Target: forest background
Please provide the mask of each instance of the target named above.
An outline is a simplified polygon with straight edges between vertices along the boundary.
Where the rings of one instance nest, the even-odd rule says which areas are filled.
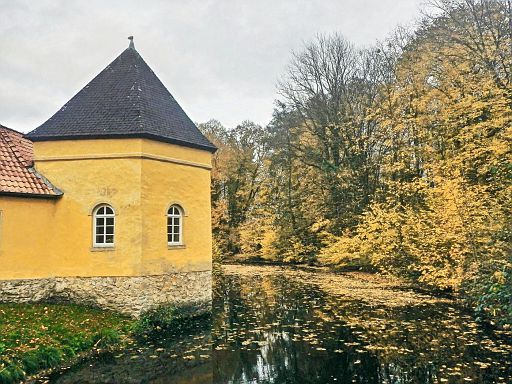
[[[272,120],[265,128],[246,120],[230,130],[214,120],[198,126],[219,149],[214,158],[212,200],[215,261],[235,259],[324,264],[334,267],[372,270],[399,276],[427,289],[452,291],[480,314],[505,327],[512,323],[512,0],[436,0],[429,2],[423,17],[414,28],[398,28],[389,38],[370,47],[358,48],[338,34],[320,35],[297,52],[292,52],[290,62],[278,85],[280,97],[276,102]]]

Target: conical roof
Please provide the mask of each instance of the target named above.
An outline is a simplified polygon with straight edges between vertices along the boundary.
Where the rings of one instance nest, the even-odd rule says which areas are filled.
[[[207,150],[213,152],[217,149],[197,128],[163,84],[135,49],[131,41],[130,46],[46,122],[25,136],[32,141],[44,141],[76,139],[90,139],[134,137],[146,138]]]

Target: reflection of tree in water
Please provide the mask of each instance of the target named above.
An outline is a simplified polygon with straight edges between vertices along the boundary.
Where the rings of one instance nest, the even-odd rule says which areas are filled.
[[[302,284],[276,276],[257,279],[251,282],[234,276],[227,276],[229,282],[223,295],[216,298],[214,305],[214,383],[246,383],[258,378],[258,383],[324,383],[333,378],[349,380],[358,372],[369,383],[377,382],[376,372],[377,361],[369,355],[362,357],[364,363],[353,364],[356,360],[349,359],[346,352],[328,353],[318,344],[319,340],[330,340],[335,350],[340,346],[337,340],[355,340],[349,328],[341,326],[331,327],[330,323],[323,320],[319,313],[326,302],[326,295],[314,287],[306,287]],[[374,368],[368,371],[369,366]]]
[[[438,383],[441,378],[449,383],[470,382],[484,383],[497,382],[509,382],[512,372],[506,365],[510,358],[510,346],[490,337],[462,311],[445,302],[419,304],[388,307],[325,293],[314,281],[315,275],[311,274],[311,284],[278,274],[243,277],[231,274],[220,278],[214,305],[214,383],[320,383],[335,382],[378,383]]]

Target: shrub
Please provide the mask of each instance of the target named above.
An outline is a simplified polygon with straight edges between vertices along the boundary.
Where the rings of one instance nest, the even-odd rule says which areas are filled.
[[[47,346],[40,346],[37,350],[27,353],[23,358],[23,364],[27,373],[32,373],[40,369],[46,369],[54,367],[58,365],[62,361],[63,355],[61,351],[56,348]]]
[[[501,268],[485,278],[480,278],[481,282],[469,287],[468,294],[472,296],[476,306],[476,312],[482,317],[495,319],[500,326],[512,326],[512,262],[508,262]]]
[[[173,336],[179,336],[190,330],[199,329],[203,326],[205,322],[209,322],[211,315],[209,311],[205,311],[200,305],[194,304],[187,304],[183,305],[164,305],[148,311],[142,314],[135,328],[134,332],[137,336],[150,335],[164,331],[168,332]]]
[[[99,348],[103,348],[104,349],[116,344],[120,341],[121,337],[119,332],[113,329],[102,329],[93,339],[94,345]]]
[[[19,367],[13,364],[5,366],[0,361],[0,384],[11,384],[16,383],[24,379],[25,375],[24,371]]]
[[[326,242],[326,247],[321,250],[318,257],[320,262],[324,264],[333,265],[337,268],[342,269],[350,269],[371,270],[372,268],[371,261],[367,254],[364,253],[362,249],[362,241],[357,235],[353,236],[348,232],[339,237],[331,235]]]

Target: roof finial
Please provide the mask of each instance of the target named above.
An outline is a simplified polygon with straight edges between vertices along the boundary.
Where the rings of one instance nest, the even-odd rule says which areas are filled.
[[[133,36],[129,36],[128,39],[130,40],[129,47],[129,48],[134,49],[135,49],[135,48],[133,40]]]

